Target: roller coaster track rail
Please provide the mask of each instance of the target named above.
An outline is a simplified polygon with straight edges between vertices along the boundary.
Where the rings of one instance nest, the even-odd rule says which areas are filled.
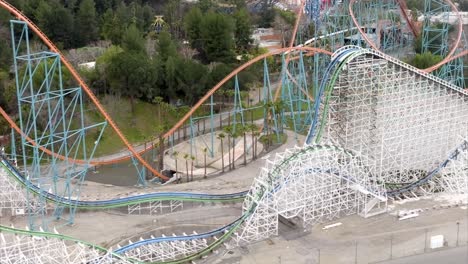
[[[100,113],[110,125],[131,153],[125,156],[101,160],[96,159],[89,161],[66,157],[53,152],[48,149],[41,146],[39,148],[46,153],[57,158],[79,164],[85,164],[100,165],[113,164],[128,160],[133,156],[146,168],[156,176],[164,180],[168,180],[168,177],[163,175],[155,169],[140,156],[158,145],[158,140],[155,144],[149,144],[145,149],[138,151],[132,146],[93,93],[71,64],[49,38],[28,18],[19,10],[4,0],[0,0],[0,6],[7,10],[18,19],[25,22],[33,31],[47,46],[51,51],[59,54],[61,61],[89,97]],[[319,53],[331,55],[331,52],[322,49],[307,47],[294,47],[290,47],[281,49],[261,55],[240,66],[228,75],[204,95],[191,109],[186,115],[182,118],[169,130],[162,137],[166,139],[179,129],[195,112],[207,100],[225,83],[241,71],[253,64],[268,57],[290,51],[302,52]],[[34,146],[37,146],[36,142],[25,134],[16,124],[6,111],[0,108],[0,113],[15,131],[24,136],[26,140]]]

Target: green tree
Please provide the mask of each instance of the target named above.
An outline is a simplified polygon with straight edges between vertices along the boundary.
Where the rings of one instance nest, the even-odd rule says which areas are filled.
[[[177,57],[177,51],[175,43],[172,41],[171,36],[168,32],[162,31],[159,35],[156,47],[159,57],[161,61],[166,62],[169,57]]]
[[[77,28],[76,30],[78,35],[77,42],[80,47],[87,44],[91,41],[97,40],[98,36],[98,28],[94,0],[84,0],[80,3],[78,12],[76,18],[76,24]]]
[[[119,53],[123,52],[123,50],[120,46],[116,46],[112,45],[99,57],[96,60],[96,67],[95,67],[97,74],[102,82],[103,87],[101,88],[105,91],[108,91],[109,87],[108,80],[108,68],[110,64],[112,59],[117,56],[118,56]]]
[[[228,126],[224,127],[223,130],[226,134],[227,135],[228,149],[228,165],[230,171],[231,169],[231,137],[233,132],[231,131],[233,130],[230,124],[230,121],[228,121]]]
[[[1,62],[0,66],[0,70],[3,70],[8,71],[10,66],[11,66],[12,60],[12,52],[11,48],[8,44],[7,40],[11,39],[10,38],[5,36],[5,38],[2,38],[0,41],[0,62]]]
[[[71,12],[62,5],[56,1],[41,1],[35,13],[38,23],[38,25],[45,34],[61,47],[67,49],[75,46],[73,42],[74,21]]]
[[[186,182],[189,182],[189,170],[188,161],[190,157],[190,155],[188,154],[184,154],[183,158],[185,159],[186,167]]]
[[[193,181],[193,174],[194,164],[195,158],[194,156],[190,156],[191,164],[191,181]]]
[[[143,37],[141,33],[135,25],[136,24],[131,24],[127,30],[126,31],[122,38],[122,48],[126,51],[140,53],[144,53],[145,51],[145,42]]]
[[[204,159],[204,178],[207,178],[207,154],[208,148],[204,147],[202,151],[203,151]]]
[[[110,7],[105,12],[102,16],[101,21],[100,34],[104,39],[109,40],[114,44],[120,44],[121,42],[122,35],[124,31],[124,27],[123,23]]]
[[[213,1],[211,0],[199,0],[197,4],[197,6],[201,11],[205,13],[206,12],[213,8]]]
[[[180,177],[178,175],[178,156],[179,152],[177,151],[173,151],[172,154],[172,156],[175,162],[175,168],[176,174],[175,174],[177,182],[178,184],[180,181]]]
[[[196,102],[197,98],[205,94],[209,77],[207,67],[195,61],[187,59],[177,59],[177,71],[176,75],[177,85],[177,89],[176,91],[179,96],[183,96],[186,103],[190,105]]]
[[[233,129],[231,132],[231,137],[233,141],[232,146],[232,168],[234,171],[235,167],[235,163],[236,159],[235,156],[236,142],[236,138],[239,136],[238,131],[237,131]]]
[[[113,9],[115,6],[116,1],[114,0],[94,0],[97,13],[99,14],[103,14],[105,12],[109,9]]]
[[[195,8],[190,9],[188,13],[185,15],[184,20],[184,28],[190,42],[191,47],[195,49],[200,50],[202,49],[201,28],[201,24],[203,19],[203,17],[202,13],[200,9],[195,7]]]
[[[108,69],[112,85],[121,94],[130,98],[131,108],[132,113],[134,113],[135,107],[135,99],[141,96],[143,91],[153,84],[150,67],[150,63],[147,58],[143,53],[124,51],[117,56],[113,57],[109,66]]]
[[[220,141],[221,151],[221,156],[222,168],[222,172],[224,172],[224,150],[223,141],[225,137],[225,134],[223,133],[219,133],[217,136],[217,137]]]
[[[178,39],[180,36],[181,29],[182,25],[182,17],[181,0],[169,0],[171,1],[167,1],[166,5],[164,7],[164,19],[165,21],[169,26],[170,33]]]
[[[272,0],[262,0],[262,9],[260,13],[260,20],[258,23],[260,28],[261,27],[266,28],[271,27],[275,17],[275,10],[273,7],[274,1]]]
[[[177,73],[176,64],[177,66],[176,58],[172,57],[169,57],[165,63],[164,68],[165,75],[166,91],[166,96],[171,97],[175,97],[177,88],[176,86],[177,82]]]
[[[209,62],[215,61],[228,62],[233,60],[234,54],[232,50],[234,46],[233,35],[233,24],[229,17],[210,11],[204,15],[201,25],[201,35],[203,42],[203,50],[205,54],[206,58]]]
[[[247,10],[244,8],[239,10],[234,13],[235,25],[235,31],[234,33],[237,50],[244,51],[248,50],[252,42],[253,41],[251,37],[252,33],[252,27],[249,14]]]
[[[420,54],[416,54],[416,55],[410,63],[412,65],[417,68],[422,69],[428,68],[442,61],[442,57],[441,56],[432,54],[431,52],[427,52],[427,53]]]

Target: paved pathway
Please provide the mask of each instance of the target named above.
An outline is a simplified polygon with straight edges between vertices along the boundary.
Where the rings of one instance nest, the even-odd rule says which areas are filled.
[[[305,136],[298,135],[298,140],[295,139],[294,133],[290,131],[286,131],[288,138],[287,142],[264,156],[244,166],[236,167],[236,169],[220,175],[210,176],[206,179],[202,179],[202,176],[195,178],[193,182],[177,184],[171,184],[163,186],[159,185],[151,185],[147,188],[127,187],[115,186],[87,181],[86,182],[81,194],[82,200],[107,199],[117,197],[121,197],[133,195],[140,193],[161,192],[171,191],[207,193],[219,194],[232,193],[247,190],[249,189],[254,177],[257,176],[260,170],[264,165],[265,159],[269,157],[273,158],[276,153],[284,151],[287,148],[291,148],[297,145],[302,146]],[[134,171],[132,166],[127,169]],[[120,168],[120,172],[126,168]]]

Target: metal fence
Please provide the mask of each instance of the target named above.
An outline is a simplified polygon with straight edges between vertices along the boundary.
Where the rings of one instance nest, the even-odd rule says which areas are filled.
[[[321,263],[319,264],[330,263],[344,263],[348,264],[355,263],[373,263],[431,252],[436,250],[440,250],[468,245],[468,226],[467,221],[461,221],[448,224],[436,225],[426,228],[414,228],[393,232],[390,231],[384,235],[369,236],[353,241],[338,243],[333,242],[333,246],[316,249],[316,252],[310,251],[304,263],[310,264]],[[436,236],[443,235],[443,246],[439,248],[432,248],[431,241]]]

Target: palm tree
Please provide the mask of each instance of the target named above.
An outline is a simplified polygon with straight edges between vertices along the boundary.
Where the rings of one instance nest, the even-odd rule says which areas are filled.
[[[178,160],[177,160],[179,152],[177,151],[173,151],[172,153],[173,159],[174,157],[175,163],[176,177],[177,183],[179,183],[178,170]]]
[[[256,125],[254,124],[250,124],[248,127],[248,131],[251,132],[252,146],[252,160],[255,160],[255,144],[254,146],[255,140],[255,133],[258,129]]]
[[[244,125],[240,127],[240,133],[242,133],[243,137],[244,153],[244,166],[246,165],[247,161],[247,154],[246,137],[246,132],[248,132],[249,126],[250,125]]]
[[[269,122],[270,110],[271,110],[273,106],[273,102],[269,101],[265,104],[264,103],[264,108],[266,111],[265,122],[265,126],[266,136],[268,139],[269,135]]]
[[[205,147],[202,151],[203,151],[204,155],[204,178],[207,178],[207,170],[206,161],[208,148]]]
[[[231,145],[231,140],[232,128],[229,124],[228,126],[223,128],[224,132],[227,134],[228,138],[228,162],[229,170],[231,170],[231,151],[230,153]]]
[[[254,155],[254,159],[258,158],[257,157],[258,145],[257,146],[258,140],[258,136],[259,138],[260,132],[257,130],[256,129],[253,133],[255,142],[254,143],[255,149],[253,157]]]
[[[277,124],[279,123],[281,127],[278,130],[281,134],[283,130],[282,127],[283,122],[281,122],[282,117],[282,113],[285,107],[285,104],[283,100],[278,100],[273,103],[273,107],[275,111],[276,117],[277,115]]]
[[[189,173],[188,164],[188,160],[190,156],[189,154],[184,154],[183,158],[185,159],[186,165],[186,174],[187,182],[189,182]]]
[[[222,168],[222,172],[224,172],[224,159],[223,144],[223,139],[225,138],[225,134],[223,133],[219,133],[217,137],[218,137],[218,138],[221,142],[221,154]]]
[[[159,150],[158,163],[158,167],[159,171],[162,171],[164,166],[163,167],[164,162],[164,158],[165,144],[165,140],[163,137],[163,133],[161,130],[161,132],[158,137],[159,137],[158,144],[159,142]]]
[[[235,169],[235,143],[236,145],[235,141],[238,136],[238,133],[237,132],[233,130],[232,134],[231,135],[233,141],[232,150],[233,148],[232,161],[232,169]]]
[[[191,162],[191,181],[193,181],[193,171],[195,158],[194,156],[190,156]]]

